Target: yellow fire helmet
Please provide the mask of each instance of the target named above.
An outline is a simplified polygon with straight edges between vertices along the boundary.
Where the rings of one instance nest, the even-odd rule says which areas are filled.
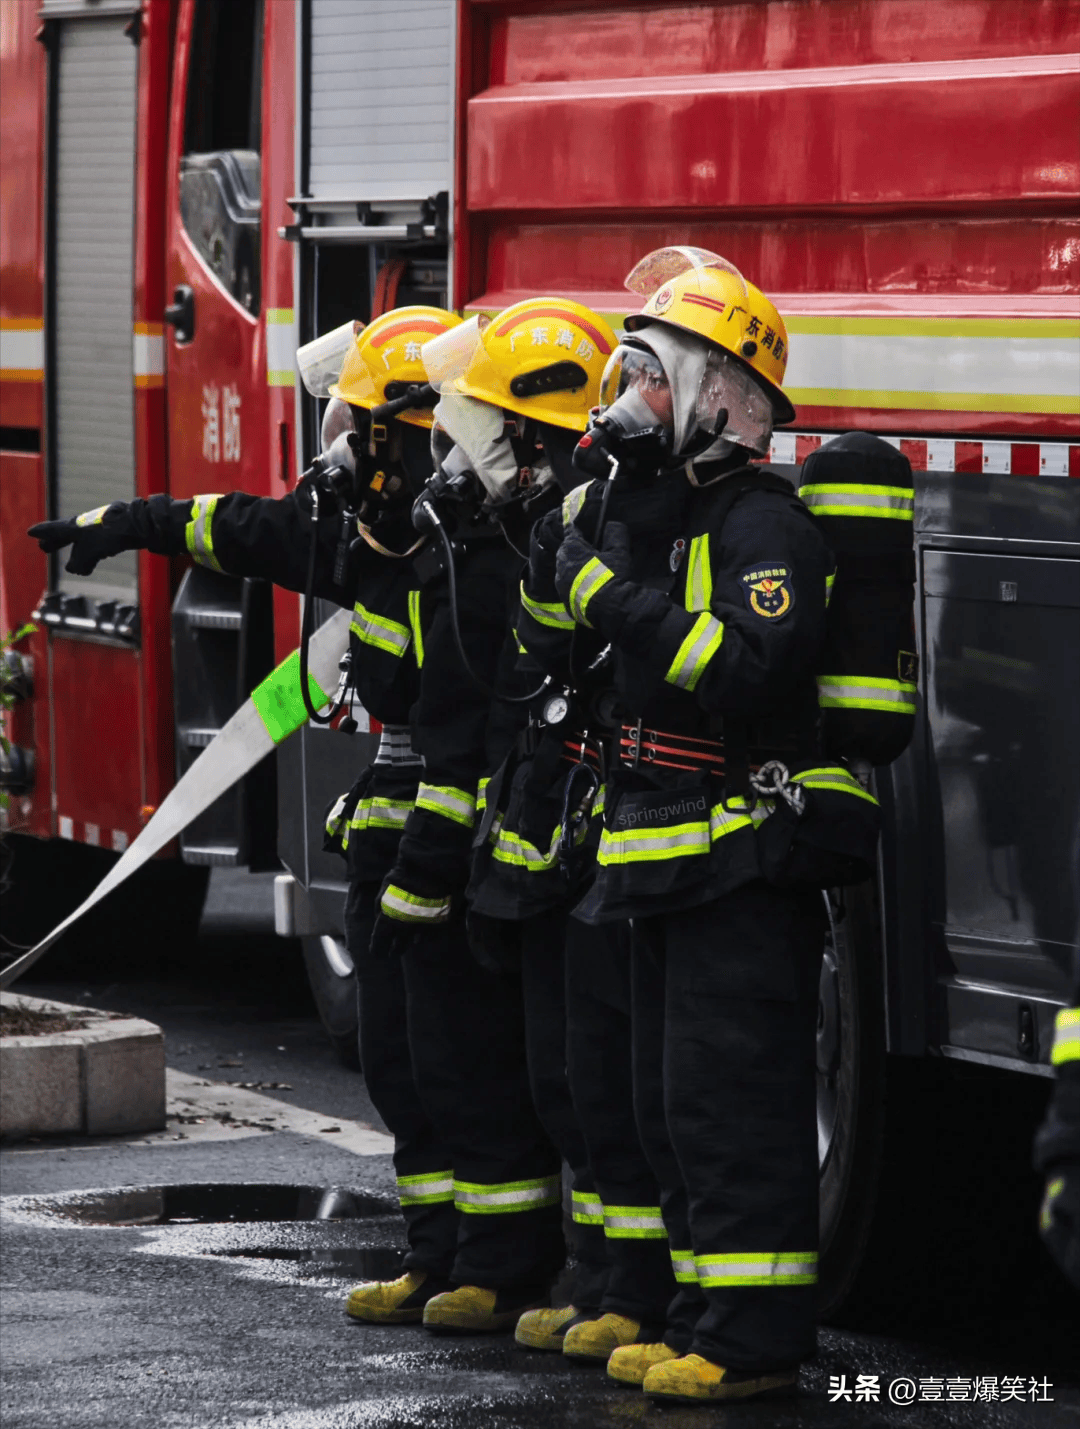
[[[451,389],[542,422],[584,433],[591,408],[597,404],[603,370],[618,341],[606,321],[581,304],[560,297],[541,297],[522,301],[504,310],[479,331],[476,345],[464,373],[453,382]]]
[[[330,395],[369,410],[403,395],[410,385],[426,385],[428,380],[421,357],[423,344],[459,324],[462,319],[452,312],[433,307],[416,305],[397,308],[379,316],[361,331],[345,357],[337,382],[329,388]],[[431,407],[408,408],[397,414],[397,420],[429,429],[433,423]]]
[[[776,425],[795,421],[795,409],[781,389],[788,359],[788,335],[784,322],[773,303],[731,264],[712,251],[688,247],[671,247],[654,251],[641,260],[624,281],[627,289],[648,298],[642,312],[626,319],[626,330],[635,331],[657,321],[689,331],[730,352],[752,371],[770,399]]]

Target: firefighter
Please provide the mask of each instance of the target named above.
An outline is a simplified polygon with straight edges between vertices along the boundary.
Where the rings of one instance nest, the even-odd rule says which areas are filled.
[[[511,674],[517,650],[508,635],[530,529],[542,512],[555,508],[576,479],[571,458],[599,391],[599,378],[617,340],[606,323],[581,305],[559,298],[540,298],[518,303],[478,330],[476,346],[453,359],[458,332],[424,348],[428,373],[442,387],[434,434],[443,486],[436,503],[463,548],[456,565],[460,595],[457,612],[476,678],[469,679],[448,638],[446,679],[457,703],[471,702],[476,714],[472,784],[479,791],[479,833],[462,818],[455,829],[462,859],[468,861],[476,836],[486,843],[495,806],[487,802],[485,771],[498,764],[524,719],[526,704],[487,700],[484,683],[525,693],[538,684],[535,665],[516,677]],[[595,1196],[566,1080],[566,1044],[562,984],[562,920],[537,906],[526,922],[519,908],[511,925],[489,915],[470,916],[470,936],[480,959],[523,981],[525,1047],[534,1102],[543,1125],[570,1166],[574,1183],[574,1300],[598,1307],[608,1267],[602,1227],[594,1211]],[[496,616],[504,622],[499,640],[479,646],[474,635]],[[481,585],[474,572],[481,560],[499,571],[503,587]],[[534,1313],[566,1321],[566,1312],[541,1310]],[[464,769],[464,745],[455,751],[455,768]]]
[[[449,916],[459,879],[439,838],[444,823],[427,828],[431,807],[446,808],[448,786],[472,777],[455,762],[458,748],[472,739],[476,701],[457,703],[440,602],[419,586],[411,556],[422,543],[408,518],[412,501],[430,474],[431,392],[418,356],[423,343],[459,323],[453,313],[413,307],[385,314],[363,330],[345,362],[323,425],[330,469],[355,467],[363,505],[343,526],[332,489],[321,485],[313,594],[352,609],[353,678],[363,703],[385,725],[376,762],[331,812],[328,836],[346,851],[351,871],[345,926],[361,997],[361,1054],[373,1101],[395,1137],[395,1166],[410,1246],[401,1278],[354,1288],[346,1309],[357,1320],[379,1323],[420,1322],[430,1301],[464,1284],[469,1315],[449,1316],[438,1328],[510,1328],[524,1307],[543,1303],[562,1256],[559,1160],[533,1113],[524,1062],[518,998],[470,956],[460,919]],[[44,523],[31,529],[46,551],[73,545],[67,569],[87,575],[104,556],[142,547],[165,555],[185,552],[210,569],[265,578],[304,591],[311,548],[314,480],[277,501],[238,493],[174,501],[166,496],[110,505],[70,521]],[[423,909],[436,908],[435,890],[446,895],[428,922],[388,924],[407,936],[372,935],[377,908],[416,898]],[[382,404],[410,396],[428,405],[404,409],[391,421]],[[495,615],[490,637],[503,640],[503,622]],[[479,607],[489,610],[490,580]]]
[[[787,1390],[796,1384],[799,1362],[814,1351],[818,1181],[815,1106],[815,1023],[823,928],[821,893],[783,886],[782,863],[768,864],[758,834],[767,822],[790,846],[807,786],[839,791],[853,807],[870,798],[840,766],[819,769],[815,662],[824,638],[829,552],[808,511],[782,482],[748,473],[748,459],[767,452],[773,423],[794,418],[782,389],[787,333],[773,304],[716,254],[676,248],[650,254],[626,282],[648,300],[605,372],[600,414],[579,449],[579,460],[601,476],[620,461],[609,517],[600,530],[601,482],[585,490],[557,554],[556,587],[571,616],[613,649],[613,682],[625,717],[615,737],[595,883],[576,913],[589,924],[633,918],[634,1101],[642,1137],[660,1183],[674,1271],[680,1287],[663,1341],[615,1349],[607,1372],[661,1400],[724,1401]]]
[[[469,892],[471,933],[487,957],[509,963],[521,972],[532,1093],[540,1116],[571,1169],[574,1273],[567,1305],[524,1313],[517,1325],[516,1340],[526,1348],[562,1352],[573,1359],[605,1363],[615,1346],[659,1338],[674,1284],[655,1179],[642,1152],[626,1090],[631,1083],[628,927],[620,923],[589,929],[567,915],[582,896],[593,871],[602,805],[603,749],[597,682],[588,673],[601,648],[586,630],[577,631],[554,586],[554,558],[563,532],[558,508],[535,526],[515,629],[525,668],[548,677],[513,748],[486,782]],[[484,379],[470,381],[471,394],[506,411],[523,412],[528,402],[513,395],[523,369],[521,353],[489,340]],[[616,340],[602,319],[590,316],[591,335],[610,353]],[[590,401],[576,399],[580,428]],[[559,414],[574,410],[564,398]]]

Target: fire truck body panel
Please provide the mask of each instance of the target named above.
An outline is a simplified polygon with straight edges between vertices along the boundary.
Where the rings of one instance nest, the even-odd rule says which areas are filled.
[[[778,301],[791,337],[788,383],[799,421],[775,436],[769,459],[790,474],[832,430],[874,429],[905,450],[916,472],[922,710],[913,748],[877,781],[886,813],[881,889],[888,1046],[1046,1070],[1048,1029],[1077,920],[1069,881],[1080,785],[1074,735],[1080,523],[1080,282],[1080,4],[1075,0],[792,0],[714,5],[417,0],[413,5],[327,0],[230,0],[228,46],[243,73],[228,113],[215,108],[229,78],[197,0],[144,0],[136,64],[129,410],[136,492],[285,491],[315,451],[320,410],[293,378],[295,344],[393,302],[432,301],[489,311],[542,292],[576,297],[617,318],[632,306],[622,278],[647,249],[691,242],[723,252]],[[16,741],[37,751],[38,781],[17,810],[30,830],[110,843],[137,833],[139,807],[155,803],[271,657],[281,659],[298,641],[297,597],[200,572],[197,579],[144,554],[137,558],[140,645],[60,620],[31,638],[39,689],[9,720]],[[60,600],[74,588],[21,535],[47,509],[57,511],[89,469],[64,466],[64,373],[51,323],[64,269],[44,235],[68,221],[44,158],[63,139],[65,34],[121,32],[118,2],[45,1],[49,47],[37,44],[20,0],[2,0],[4,76],[24,102],[4,109],[3,423],[7,431],[45,434],[40,455],[27,436],[5,438],[3,454],[4,624],[25,620],[46,588]],[[322,806],[352,780],[370,741],[310,727],[280,750],[278,851],[297,880],[281,928],[339,934],[341,867],[319,850]],[[268,807],[265,778],[184,840],[187,859],[257,860],[252,811]],[[189,340],[163,320],[176,288],[190,288],[195,329]],[[174,704],[169,608],[180,678]],[[24,223],[13,219],[12,190],[26,196]],[[105,747],[113,771],[95,783]]]

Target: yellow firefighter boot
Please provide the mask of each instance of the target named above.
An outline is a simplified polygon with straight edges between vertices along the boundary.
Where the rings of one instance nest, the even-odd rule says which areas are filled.
[[[798,1367],[768,1371],[745,1372],[728,1370],[696,1354],[689,1355],[655,1365],[647,1373],[642,1386],[645,1393],[663,1402],[687,1402],[692,1403],[733,1401],[794,1392],[798,1376]]]
[[[607,1362],[607,1375],[623,1384],[641,1385],[652,1368],[665,1362],[679,1358],[679,1352],[662,1343],[635,1343],[613,1350]]]
[[[396,1324],[422,1321],[425,1302],[438,1290],[439,1282],[431,1279],[426,1272],[409,1270],[396,1280],[364,1282],[350,1290],[346,1305],[346,1312],[351,1318],[371,1323]]]
[[[426,1328],[437,1333],[490,1333],[509,1329],[515,1326],[523,1311],[541,1308],[543,1296],[522,1297],[512,1291],[501,1292],[494,1289],[472,1286],[460,1286],[448,1292],[434,1296],[424,1308],[423,1323]]]
[[[641,1323],[627,1317],[613,1313],[606,1313],[594,1319],[584,1321],[566,1331],[562,1352],[567,1356],[578,1360],[606,1363],[615,1349],[635,1344],[641,1332]]]
[[[558,1352],[563,1350],[565,1334],[570,1323],[581,1314],[575,1306],[567,1306],[530,1310],[520,1315],[515,1330],[515,1341],[521,1346],[532,1349]]]

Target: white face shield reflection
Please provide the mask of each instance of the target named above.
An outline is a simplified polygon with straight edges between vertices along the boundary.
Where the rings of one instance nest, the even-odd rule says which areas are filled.
[[[768,452],[773,426],[773,413],[770,399],[745,366],[729,354],[719,349],[711,349],[697,393],[695,416],[698,429],[707,432],[714,431],[719,410],[726,409],[727,419],[722,431],[722,439],[730,444],[742,446],[762,455]]]

